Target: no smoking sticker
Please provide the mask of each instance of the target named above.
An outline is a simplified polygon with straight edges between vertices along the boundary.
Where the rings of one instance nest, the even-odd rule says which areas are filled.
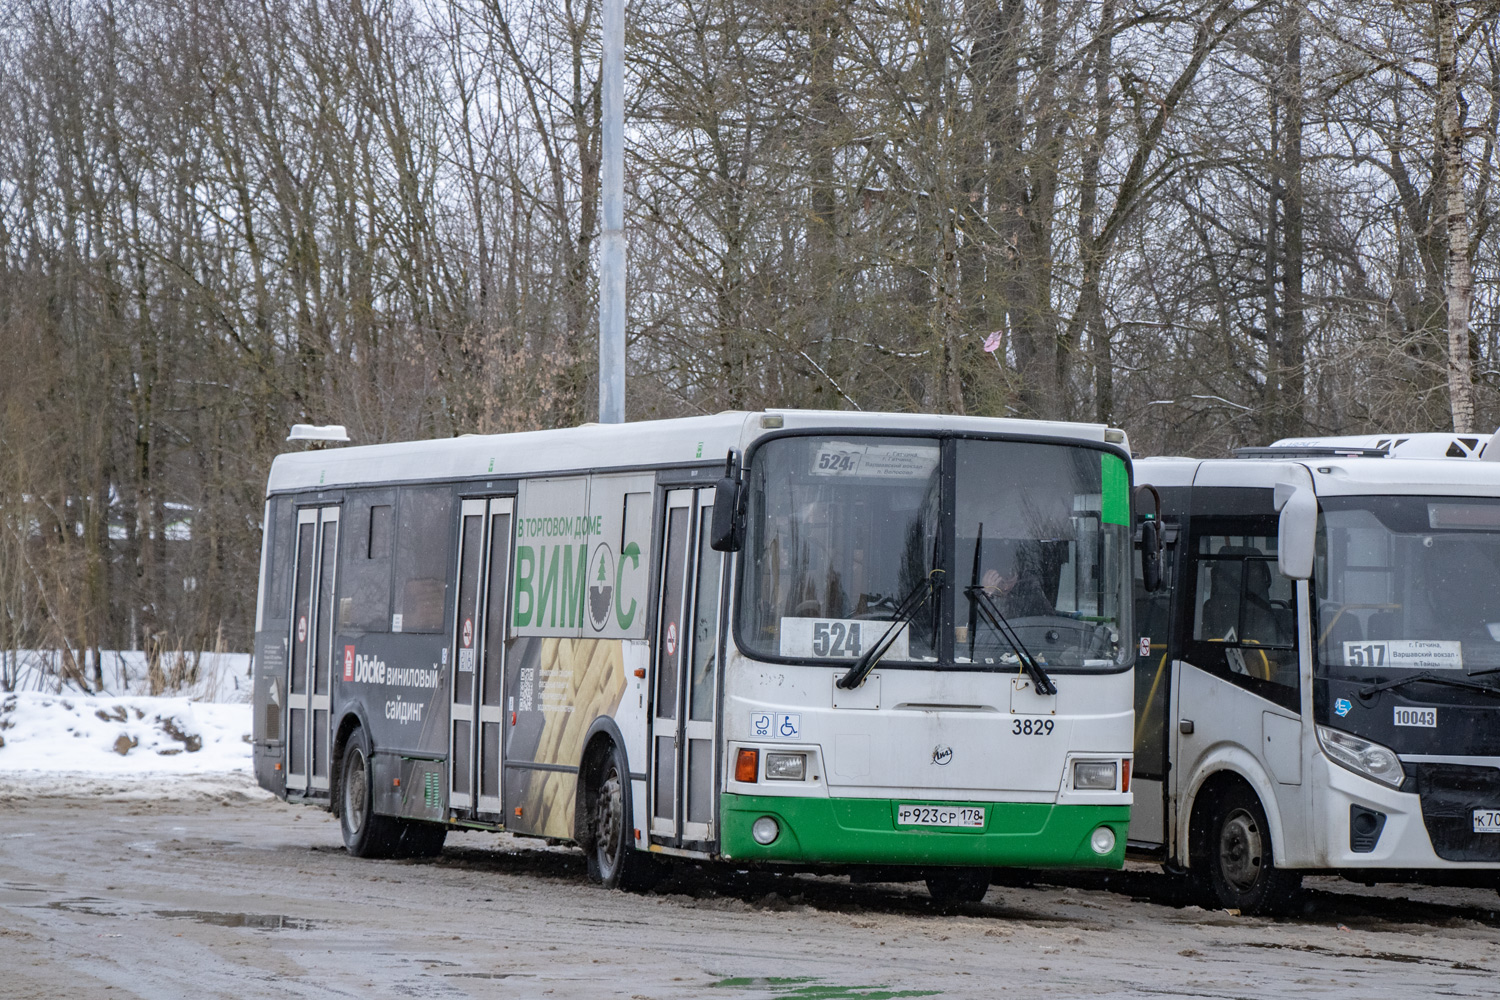
[[[462,644],[464,648],[472,647],[474,630],[473,625],[472,618],[465,618],[462,628]]]
[[[668,655],[675,655],[677,647],[677,627],[675,622],[669,622],[666,631],[666,635],[665,642]]]
[[[307,621],[306,616],[301,616],[298,621],[297,630],[297,641],[301,643],[306,641],[307,633]]]

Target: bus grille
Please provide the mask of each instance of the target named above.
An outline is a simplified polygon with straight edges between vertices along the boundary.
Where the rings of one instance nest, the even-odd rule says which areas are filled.
[[[1477,808],[1500,808],[1500,769],[1448,763],[1406,763],[1406,769],[1414,778],[1415,789],[1420,798],[1424,822],[1435,853],[1444,860],[1459,862],[1500,862],[1500,834],[1477,834],[1473,832],[1473,811]]]

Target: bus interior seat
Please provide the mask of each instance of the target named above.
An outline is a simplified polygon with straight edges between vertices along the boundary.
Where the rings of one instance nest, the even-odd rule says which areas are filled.
[[[1378,611],[1370,615],[1367,625],[1367,634],[1365,638],[1372,640],[1391,640],[1399,638],[1398,631],[1401,627],[1400,620],[1400,613],[1393,611]]]
[[[1233,634],[1238,636],[1239,622],[1240,582],[1241,563],[1236,559],[1212,562],[1207,568],[1209,573],[1209,594],[1204,600],[1199,612],[1200,637],[1209,640],[1222,640]]]
[[[1247,559],[1245,563],[1243,625],[1243,640],[1257,642],[1264,645],[1284,646],[1292,644],[1292,617],[1289,609],[1277,609],[1270,602],[1271,572],[1269,563],[1261,559]]]
[[[1325,602],[1321,608],[1321,621],[1332,623],[1327,627],[1326,646],[1331,650],[1340,650],[1344,642],[1359,642],[1364,640],[1364,625],[1356,613],[1351,610],[1340,611],[1341,605],[1336,602]]]

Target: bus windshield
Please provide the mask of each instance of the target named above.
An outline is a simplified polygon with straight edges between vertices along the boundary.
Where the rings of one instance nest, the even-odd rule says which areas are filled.
[[[1317,617],[1317,675],[1341,679],[1381,680],[1420,670],[1460,678],[1466,674],[1500,671],[1500,499],[1403,496],[1322,498],[1315,576]]]
[[[910,621],[898,629],[882,662],[1014,670],[1020,661],[1014,640],[1047,669],[1118,669],[1127,664],[1121,646],[1125,602],[1128,504],[1125,466],[1116,455],[1078,446],[995,440],[849,436],[787,437],[767,441],[755,452],[748,478],[749,500],[738,632],[746,653],[773,658],[851,661],[888,633],[897,607],[907,600]],[[1012,634],[1005,636],[980,606],[986,602]],[[1106,469],[1116,473],[1106,491]]]

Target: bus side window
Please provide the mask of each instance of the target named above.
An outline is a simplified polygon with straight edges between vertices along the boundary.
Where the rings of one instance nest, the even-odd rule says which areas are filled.
[[[446,588],[453,521],[453,496],[450,487],[418,487],[399,490],[398,519],[395,541],[394,605],[391,616],[391,632],[437,632],[443,629]]]
[[[265,622],[287,622],[291,616],[290,592],[293,546],[296,534],[295,513],[290,497],[278,497],[270,501],[268,515],[264,530],[271,533],[271,543],[268,548],[267,585],[264,596],[265,605],[262,616]]]
[[[1190,662],[1295,711],[1300,703],[1296,643],[1294,582],[1277,572],[1275,524],[1254,526],[1253,533],[1239,533],[1230,528],[1215,534],[1198,534],[1194,547],[1195,580]]]
[[[354,496],[347,502],[343,516],[342,551],[339,567],[339,629],[370,632],[388,632],[390,625],[391,549],[393,525],[393,492],[385,491]]]

